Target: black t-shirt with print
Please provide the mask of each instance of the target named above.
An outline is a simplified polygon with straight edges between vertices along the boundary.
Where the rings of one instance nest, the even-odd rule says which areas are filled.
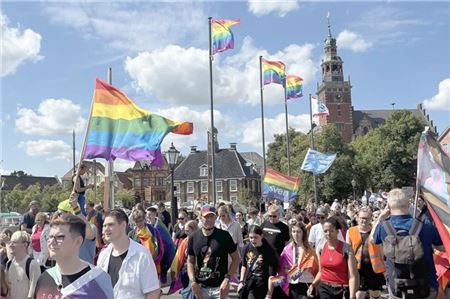
[[[40,276],[36,284],[35,293],[33,298],[37,299],[46,298],[61,298],[61,294],[60,289],[67,286],[72,283],[85,274],[90,271],[90,267],[88,266],[79,272],[71,275],[61,275],[61,286],[57,285],[57,284],[51,275],[46,271]]]
[[[189,256],[196,256],[196,269],[195,273],[197,282],[208,287],[219,287],[224,278],[224,275],[228,273],[228,255],[236,251],[236,245],[228,232],[214,227],[213,233],[209,236],[204,236],[202,230],[198,230],[189,236],[187,252]]]
[[[281,221],[273,225],[270,221],[266,221],[260,226],[263,230],[263,235],[267,242],[274,248],[278,255],[281,255],[286,243],[290,238],[289,232],[289,228],[286,224]]]
[[[126,256],[128,252],[128,250],[119,256],[114,256],[111,254],[109,263],[108,268],[108,274],[109,274],[111,278],[112,286],[114,287],[117,282],[119,278],[119,271]]]
[[[247,279],[251,281],[251,285],[255,285],[257,287],[267,284],[268,279],[270,275],[275,275],[278,267],[278,257],[274,249],[263,239],[263,244],[259,247],[255,247],[250,243],[245,246],[242,251],[242,256],[243,264],[247,269],[248,272]]]

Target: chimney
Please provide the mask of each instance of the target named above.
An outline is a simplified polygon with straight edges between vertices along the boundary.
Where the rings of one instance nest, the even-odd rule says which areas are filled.
[[[234,151],[238,150],[236,148],[237,143],[231,143],[229,144],[230,146],[230,150]]]
[[[191,150],[190,153],[196,153],[197,151],[197,146],[191,146]]]

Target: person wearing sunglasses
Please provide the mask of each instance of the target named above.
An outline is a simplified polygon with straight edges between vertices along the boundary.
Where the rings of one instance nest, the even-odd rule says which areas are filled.
[[[186,212],[182,211],[181,210],[178,214],[178,218],[173,228],[172,239],[176,246],[178,247],[178,245],[185,237],[186,239],[185,229],[185,225],[187,221],[188,221]]]
[[[316,211],[316,217],[318,221],[318,223],[312,226],[310,230],[308,240],[311,246],[316,249],[319,248],[323,247],[326,241],[325,235],[323,230],[323,226],[328,215],[327,210],[323,207],[319,207]],[[345,241],[341,231],[338,232],[338,237],[340,241]]]
[[[37,283],[34,298],[88,298],[105,299],[113,298],[113,290],[110,278],[107,273],[80,258],[79,253],[86,235],[86,222],[79,217],[66,213],[60,217],[53,219],[50,225],[50,229],[47,241],[49,256],[56,262],[56,266],[45,271],[40,277]]]
[[[274,248],[279,256],[290,239],[289,230],[289,226],[279,220],[281,214],[280,207],[274,204],[268,207],[268,218],[261,226],[264,233],[264,237],[270,245]]]

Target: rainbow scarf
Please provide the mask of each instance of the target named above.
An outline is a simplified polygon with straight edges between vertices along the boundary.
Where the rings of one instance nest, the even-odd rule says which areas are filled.
[[[96,86],[93,98],[92,112],[90,116],[86,147],[83,158],[88,159],[103,158],[109,161],[113,161],[117,158],[134,161],[147,160],[157,166],[162,166],[163,160],[160,148],[161,143],[166,135],[170,132],[178,134],[187,135],[192,134],[193,130],[193,124],[188,122],[179,122],[167,119],[159,115],[144,110],[139,107],[120,90],[99,79],[96,79]]]
[[[158,275],[160,274],[161,268],[160,264],[162,259],[163,253],[163,247],[161,246],[162,242],[157,231],[153,228],[147,225],[140,229],[136,229],[136,237],[140,244],[149,250],[155,263]]]
[[[186,237],[185,239],[181,240],[176,253],[173,261],[171,267],[170,271],[175,273],[176,280],[171,283],[168,293],[168,295],[172,294],[179,290],[183,287],[182,282],[182,273],[181,271],[186,261],[186,254],[188,242],[188,238]]]
[[[211,23],[212,29],[211,27],[212,51],[213,55],[217,53],[226,51],[226,50],[234,48],[234,37],[230,27],[234,25],[240,24],[240,20],[212,20]]]
[[[296,198],[300,188],[300,177],[288,176],[272,169],[267,169],[266,174],[263,181],[263,197],[268,198],[273,198],[289,202]]]
[[[269,83],[274,83],[284,85],[286,77],[285,72],[285,65],[283,62],[279,61],[271,61],[263,59],[262,60],[262,65],[263,79],[264,85],[271,84]]]
[[[287,75],[286,80],[286,99],[290,99],[299,98],[303,96],[303,80],[301,77],[293,75]]]

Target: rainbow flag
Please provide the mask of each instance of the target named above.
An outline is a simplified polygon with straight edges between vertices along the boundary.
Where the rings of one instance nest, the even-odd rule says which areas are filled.
[[[234,48],[234,37],[230,27],[235,25],[240,24],[240,20],[211,20],[212,29],[211,27],[212,43],[212,53],[213,55],[217,53],[226,51],[226,50]]]
[[[175,273],[176,280],[172,281],[168,292],[168,295],[172,294],[179,290],[183,287],[182,284],[182,269],[186,262],[186,254],[188,242],[188,238],[187,237],[181,241],[179,246],[176,252],[175,258],[173,259],[172,264],[170,270]],[[183,274],[187,276],[187,273]]]
[[[99,79],[96,79],[96,86],[93,99],[93,105],[90,117],[90,123],[87,134],[87,141],[83,159],[103,158],[109,161],[113,161],[117,158],[134,161],[147,160],[158,166],[162,166],[163,160],[160,149],[161,143],[166,135],[170,132],[178,134],[187,135],[192,134],[193,130],[193,124],[189,122],[179,122],[167,119],[159,115],[144,110],[139,107],[120,90]]]
[[[286,87],[285,85],[286,91],[286,99],[288,99],[299,98],[303,96],[302,92],[303,90],[303,80],[301,77],[294,75],[287,75],[286,80]]]
[[[450,158],[429,131],[422,133],[418,148],[417,165],[417,188],[422,196],[426,200],[428,209],[432,217],[436,227],[443,242],[446,252],[450,252]]]
[[[272,83],[280,84],[284,86],[286,77],[285,72],[285,65],[283,62],[279,61],[271,61],[263,59],[262,60],[262,65],[263,79],[264,85],[266,85]]]
[[[294,177],[286,175],[269,168],[266,172],[263,183],[263,197],[268,198],[272,198],[282,200],[286,202],[290,202],[296,198],[300,187],[300,177]]]

